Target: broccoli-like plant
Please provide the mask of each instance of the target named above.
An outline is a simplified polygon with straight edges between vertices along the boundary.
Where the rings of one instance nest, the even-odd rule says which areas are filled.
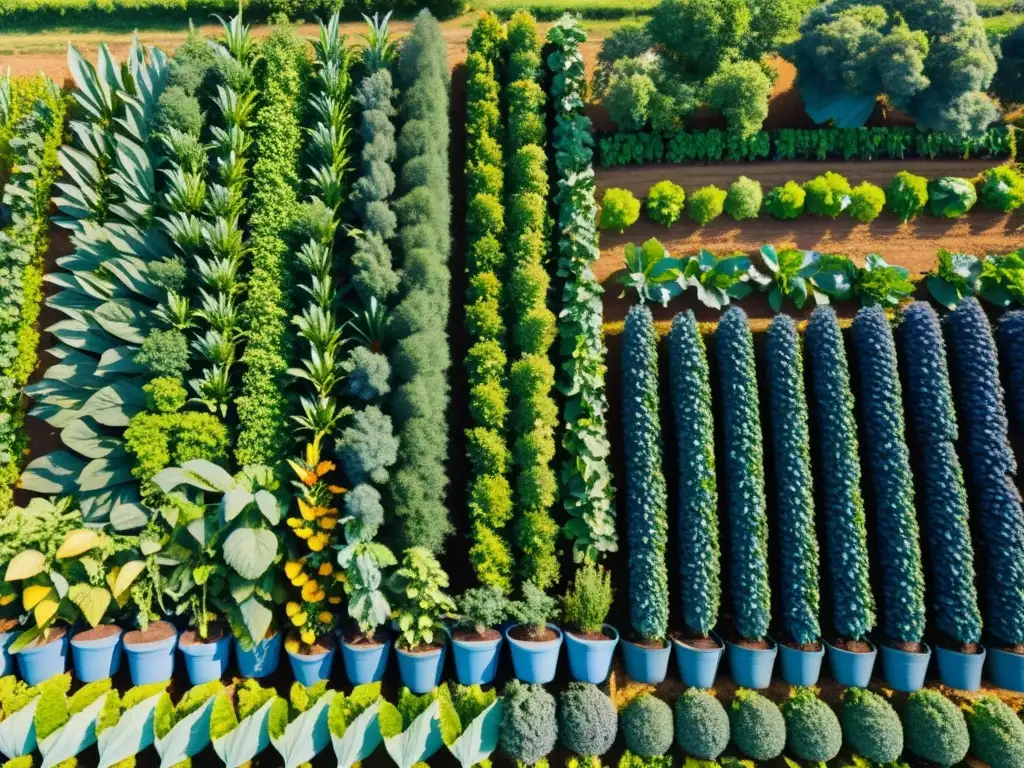
[[[834,759],[842,747],[842,732],[839,720],[832,708],[819,698],[814,689],[804,688],[798,690],[782,704],[782,713],[785,719],[786,731],[786,748],[798,759],[818,763],[825,763]]]
[[[841,637],[858,640],[874,627],[875,605],[870,586],[864,506],[860,488],[860,468],[850,376],[842,336],[834,310],[829,307],[820,307],[812,313],[805,335],[811,374],[813,411],[820,453],[821,480],[833,614],[833,627]]]
[[[611,699],[594,684],[573,681],[559,697],[557,711],[559,736],[563,745],[574,754],[588,757],[601,756],[610,749],[616,737],[618,728],[618,715]]]
[[[675,706],[675,736],[677,744],[688,755],[701,760],[716,760],[728,745],[730,738],[730,719],[724,707],[713,695],[701,689],[689,688],[678,699]]]
[[[882,570],[882,623],[885,636],[893,642],[920,643],[925,629],[924,581],[913,484],[903,416],[903,399],[899,376],[895,344],[888,319],[880,306],[860,309],[853,322],[852,335],[860,376],[861,407],[867,463],[874,492],[874,508],[877,530],[878,561]]]
[[[1024,643],[1024,602],[1020,599],[1018,587],[1024,580],[1024,520],[1020,495],[1014,482],[1017,466],[1008,438],[1008,426],[999,374],[995,342],[989,322],[979,302],[973,297],[964,300],[946,319],[958,414],[965,433],[963,439],[967,448],[968,474],[973,504],[979,518],[978,526],[985,549],[987,569],[986,577],[987,627],[994,637],[1010,646]]]
[[[742,175],[737,181],[730,185],[724,205],[725,211],[731,218],[738,221],[743,220],[756,219],[760,211],[763,199],[761,183]]]
[[[881,188],[868,182],[862,182],[851,190],[849,212],[854,219],[862,223],[869,223],[878,217],[882,211],[886,202],[885,193]]]
[[[727,504],[732,558],[731,566],[733,617],[737,633],[749,640],[759,640],[767,634],[770,617],[770,591],[767,561],[767,527],[762,436],[759,418],[759,401],[753,342],[746,315],[740,308],[732,307],[724,314],[716,332],[720,367],[726,461]]]
[[[1016,768],[1024,764],[1024,726],[1015,711],[994,696],[985,696],[966,709],[966,718],[970,736],[970,750],[974,756],[993,768]]]
[[[672,707],[652,694],[644,694],[632,700],[621,712],[621,725],[626,749],[631,753],[642,758],[649,758],[665,755],[671,748],[674,736]]]
[[[554,749],[558,731],[555,698],[540,685],[532,685],[513,680],[505,687],[503,696],[504,702],[500,735],[500,747],[508,757],[529,766],[537,763]]]
[[[677,519],[680,578],[680,596],[683,618],[688,630],[706,637],[717,623],[721,597],[718,504],[715,465],[714,427],[711,404],[711,384],[704,342],[692,310],[675,316],[668,338],[672,400],[677,445],[679,510]]]
[[[692,193],[687,209],[688,215],[695,224],[702,227],[719,217],[724,212],[724,206],[727,196],[727,192],[715,186],[709,185],[698,189]]]
[[[645,204],[648,216],[654,221],[667,227],[671,226],[678,221],[683,211],[686,198],[685,190],[680,186],[668,181],[663,181],[655,184],[650,188]]]
[[[573,585],[562,598],[563,608],[563,618],[567,626],[573,627],[585,634],[595,634],[600,633],[611,608],[613,595],[611,580],[611,572],[603,568],[591,564],[581,566],[575,575]]]
[[[808,419],[803,360],[798,332],[794,321],[786,315],[778,315],[772,322],[767,333],[765,356],[767,364],[773,449],[776,476],[781,582],[782,619],[785,630],[794,641],[800,644],[816,643],[821,633],[819,622],[819,550],[815,528]]]
[[[903,728],[898,716],[889,702],[869,690],[860,688],[850,688],[844,691],[840,718],[845,741],[854,752],[876,764],[891,763],[898,759],[903,750]]]
[[[908,697],[904,710],[903,718],[906,747],[914,754],[923,760],[948,768],[959,763],[965,758],[970,746],[970,736],[963,712],[952,702],[936,690],[921,690],[913,693]]]
[[[1010,165],[1002,165],[985,171],[981,174],[978,187],[979,196],[986,207],[1006,213],[1011,213],[1024,205],[1024,175]]]
[[[650,641],[664,641],[668,626],[668,590],[665,551],[668,532],[665,483],[662,471],[662,443],[660,424],[656,338],[650,311],[646,306],[635,306],[629,312],[626,319],[622,360],[624,398],[623,417],[627,478],[627,503],[630,574],[630,613],[632,627],[637,634]]]
[[[1000,362],[1007,399],[1007,408],[1011,427],[1015,433],[1024,433],[1024,311],[1015,311],[1005,314],[999,321],[997,327],[997,340],[1000,356]]]
[[[805,210],[806,193],[801,185],[794,181],[789,181],[784,184],[772,188],[765,197],[764,206],[768,213],[774,217],[783,220],[790,220],[798,218]]]
[[[912,174],[906,171],[901,171],[894,176],[889,185],[887,192],[887,199],[891,210],[905,223],[923,211],[928,202],[928,179]]]
[[[758,761],[772,760],[781,754],[786,744],[786,723],[777,705],[757,692],[745,689],[740,689],[731,703],[729,709],[730,728],[733,742],[741,752]]]
[[[599,224],[601,228],[622,232],[638,220],[640,211],[640,203],[628,189],[610,188],[605,191],[601,201]]]
[[[839,174],[829,171],[805,183],[803,187],[806,194],[805,206],[808,213],[831,218],[835,218],[849,205],[852,189],[846,178]]]

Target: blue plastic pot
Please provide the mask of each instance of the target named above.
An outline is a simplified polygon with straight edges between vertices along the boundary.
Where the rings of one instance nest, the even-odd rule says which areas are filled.
[[[388,639],[383,643],[376,645],[351,645],[342,641],[342,656],[345,672],[350,682],[354,685],[359,685],[374,682],[381,680],[386,670],[392,642]]]
[[[457,678],[460,684],[467,686],[472,685],[485,685],[493,682],[496,676],[500,654],[502,639],[500,634],[496,639],[477,641],[468,641],[452,638],[452,644]]]
[[[124,643],[124,649],[129,665],[129,669],[132,682],[135,686],[159,682],[170,679],[174,670],[175,650],[178,640],[177,630],[169,637],[155,642],[134,644]]]
[[[895,690],[905,692],[913,692],[923,688],[927,671],[931,657],[931,648],[922,642],[923,651],[919,653],[907,652],[882,645],[881,650],[883,669],[883,675],[887,685]]]
[[[835,681],[841,685],[848,687],[867,687],[870,682],[877,654],[877,649],[870,641],[864,640],[871,647],[871,651],[866,653],[857,653],[836,648],[826,641],[831,672]]]
[[[15,655],[21,680],[30,686],[34,686],[42,682],[65,672],[67,664],[67,657],[69,642],[69,636],[66,630],[64,635],[60,638],[41,645],[32,645],[21,650]]]
[[[286,649],[295,680],[307,687],[311,686],[322,680],[330,679],[335,655],[335,648],[333,647],[328,651],[315,654],[300,654]]]
[[[8,650],[10,646],[21,634],[21,630],[17,630],[0,634],[0,677],[12,674],[14,669],[14,661]]]
[[[1024,655],[1019,654],[991,647],[988,651],[989,678],[996,687],[1019,692],[1024,690]]]
[[[962,653],[937,645],[936,654],[940,679],[943,684],[949,687],[967,691],[978,691],[981,687],[982,672],[987,653],[985,647],[980,647],[980,652],[973,654]]]
[[[697,648],[673,637],[673,643],[678,670],[683,683],[688,686],[706,689],[713,688],[721,658],[724,652],[724,645],[720,637],[713,632],[709,635],[718,644],[717,648],[711,649]]]
[[[614,656],[615,649],[619,641],[619,632],[613,627],[606,624],[601,627],[605,634],[611,636],[604,640],[592,640],[576,637],[570,632],[564,633],[571,674],[577,680],[597,685],[603,683],[608,677]]]
[[[820,671],[825,652],[824,645],[816,651],[807,651],[789,647],[780,643],[777,647],[780,655],[782,679],[789,685],[802,686],[813,686],[817,684],[820,675]]]
[[[772,644],[771,649],[754,649],[740,646],[728,641],[730,671],[734,681],[741,687],[753,689],[764,689],[770,686],[778,647],[774,642],[769,640]]]
[[[73,637],[71,641],[72,657],[75,676],[81,682],[88,683],[114,676],[121,667],[122,643],[123,633],[119,628],[117,634],[94,640],[84,640]]]
[[[623,639],[622,643],[623,657],[627,676],[633,681],[645,684],[657,684],[665,680],[667,673],[672,651],[672,646],[667,644],[662,648],[647,648]]]
[[[396,648],[400,678],[403,685],[410,689],[413,693],[422,694],[430,692],[440,684],[443,670],[445,655],[445,647],[443,646],[432,651],[421,653],[412,653]]]
[[[548,628],[556,632],[558,636],[555,640],[540,642],[531,642],[518,640],[511,636],[511,631],[520,625],[511,626],[506,633],[511,653],[515,677],[520,680],[527,683],[545,684],[551,682],[556,675],[560,650],[564,636],[561,630],[553,624],[547,624]]]
[[[227,634],[212,642],[195,642],[186,646],[179,644],[179,649],[184,657],[186,668],[191,685],[195,686],[220,679],[226,672],[230,656],[230,638]]]
[[[279,632],[269,638],[265,638],[248,650],[243,649],[236,638],[233,642],[236,660],[239,672],[244,678],[261,679],[274,674],[278,668],[283,642],[283,634]]]

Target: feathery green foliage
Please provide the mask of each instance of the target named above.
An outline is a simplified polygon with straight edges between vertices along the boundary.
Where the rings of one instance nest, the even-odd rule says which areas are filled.
[[[506,685],[503,694],[504,702],[500,735],[500,745],[503,752],[510,758],[526,765],[535,765],[554,749],[558,731],[556,716],[556,703],[554,697],[540,685],[527,684],[514,680]]]
[[[688,755],[701,760],[715,760],[728,746],[730,739],[730,719],[724,707],[711,693],[697,688],[689,688],[680,695],[675,704],[675,736],[677,744]]]
[[[873,763],[882,764],[892,763],[899,758],[903,750],[903,728],[898,715],[888,701],[877,694],[863,688],[847,688],[843,695],[840,719],[846,744],[855,752]]]
[[[590,683],[573,682],[559,696],[557,710],[559,737],[563,745],[573,753],[586,757],[603,756],[611,747],[618,732],[618,716],[612,700],[596,686]]]
[[[825,763],[835,758],[842,747],[842,733],[839,719],[828,704],[821,700],[813,688],[800,688],[788,699],[784,702],[781,708],[785,720],[786,732],[786,747],[792,755],[801,760]]]
[[[922,759],[946,768],[958,764],[965,758],[970,746],[970,737],[964,714],[957,706],[938,691],[925,689],[913,693],[908,697],[903,714],[905,740],[908,750]]]
[[[621,724],[626,750],[642,758],[649,758],[665,755],[671,748],[674,736],[674,723],[672,707],[652,694],[644,694],[632,700],[621,712]]]
[[[971,753],[976,757],[993,768],[1015,768],[1024,764],[1024,726],[1016,712],[994,696],[988,695],[973,703],[965,712],[970,736]]]
[[[786,744],[786,723],[779,708],[770,700],[753,690],[739,689],[729,708],[730,728],[733,742],[739,750],[749,757],[759,761],[772,760],[781,754]]]

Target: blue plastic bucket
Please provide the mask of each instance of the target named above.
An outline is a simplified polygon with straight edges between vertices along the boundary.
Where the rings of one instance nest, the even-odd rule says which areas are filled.
[[[278,668],[283,642],[283,634],[279,632],[269,638],[265,638],[248,650],[243,649],[236,637],[233,642],[236,661],[239,672],[244,678],[261,679],[274,674]]]
[[[820,676],[820,672],[825,653],[824,644],[816,651],[799,650],[780,643],[776,645],[780,656],[782,678],[788,685],[805,686],[812,686],[816,685]]]
[[[923,688],[927,671],[931,657],[931,648],[922,642],[923,651],[919,653],[908,652],[881,645],[883,675],[887,685],[895,690],[905,692],[913,692]]]
[[[443,670],[445,654],[445,648],[443,646],[434,650],[422,653],[412,653],[396,648],[400,678],[403,684],[414,693],[421,694],[430,692],[440,684]]]
[[[13,658],[9,652],[9,647],[21,634],[21,630],[15,630],[10,632],[0,633],[0,677],[13,674],[14,666],[14,662]]]
[[[333,646],[329,651],[315,654],[300,654],[286,649],[295,680],[308,687],[313,685],[322,680],[330,679],[336,650]]]
[[[866,653],[859,653],[838,649],[826,641],[831,672],[835,681],[841,685],[848,687],[867,687],[870,682],[877,654],[877,649],[869,640],[863,640],[871,647],[871,651]]]
[[[359,685],[374,682],[381,680],[386,670],[392,642],[388,639],[377,645],[351,645],[342,641],[342,655],[344,670],[350,682],[354,685]]]
[[[772,640],[772,645],[771,649],[754,649],[740,646],[731,642],[727,642],[731,675],[738,686],[753,689],[763,689],[768,687],[771,682],[778,647]]]
[[[497,638],[478,641],[469,641],[453,638],[452,643],[457,679],[461,685],[485,685],[493,682],[496,676],[500,654],[502,639],[500,633]]]
[[[179,649],[184,657],[186,668],[191,685],[195,686],[220,679],[226,672],[230,656],[230,637],[226,634],[212,642],[195,642],[188,645],[179,645]]]
[[[75,677],[81,682],[88,683],[114,676],[120,670],[123,632],[118,628],[117,634],[94,640],[78,639],[78,635],[70,640]]]
[[[509,628],[506,634],[511,654],[515,677],[520,680],[527,683],[545,684],[551,682],[556,675],[560,650],[563,642],[563,634],[559,628],[551,624],[547,624],[548,628],[556,632],[558,636],[553,640],[541,642],[532,642],[517,640],[510,634],[519,624]]]
[[[129,665],[129,669],[132,682],[135,686],[159,682],[170,679],[173,675],[175,654],[178,638],[176,629],[171,636],[154,642],[133,644],[128,642],[124,642],[124,649]]]
[[[716,633],[712,632],[710,636],[718,644],[717,648],[706,649],[694,647],[683,641],[673,638],[676,662],[681,679],[685,685],[699,688],[708,689],[713,688],[720,662],[724,651],[724,645],[721,639]]]
[[[1000,688],[1016,691],[1024,691],[1024,655],[1018,654],[995,648],[988,648],[989,677],[993,684]]]
[[[980,652],[973,654],[962,653],[937,645],[935,650],[941,683],[949,687],[967,691],[980,691],[983,668],[986,660],[987,652],[984,647],[980,647]]]
[[[69,636],[66,629],[64,635],[60,638],[41,645],[34,644],[21,650],[15,654],[21,680],[31,687],[51,678],[64,673],[67,665],[67,657],[69,642]]]
[[[577,680],[594,684],[601,684],[607,679],[613,661],[615,649],[619,641],[619,633],[614,627],[605,624],[602,628],[608,639],[594,640],[576,637],[570,632],[564,633],[571,675]]]
[[[672,646],[667,644],[662,648],[649,648],[641,646],[624,639],[621,644],[626,672],[627,676],[633,681],[645,684],[656,684],[665,680],[672,652]]]

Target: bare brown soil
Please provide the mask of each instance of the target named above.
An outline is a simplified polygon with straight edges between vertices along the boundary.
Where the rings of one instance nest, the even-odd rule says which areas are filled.
[[[122,630],[118,626],[110,624],[103,624],[81,631],[75,634],[72,639],[82,642],[97,641],[120,634]]]
[[[590,641],[605,641],[614,639],[614,636],[603,630],[600,632],[582,632],[571,630],[566,630],[567,633],[578,639]]]
[[[869,653],[873,650],[868,643],[861,641],[851,640],[844,638],[837,638],[832,644],[834,648],[852,653]]]
[[[789,648],[796,650],[807,652],[817,652],[821,650],[822,646],[820,642],[805,643],[801,644],[794,641],[781,643]]]
[[[678,632],[672,634],[673,639],[682,644],[691,648],[702,650],[716,650],[722,647],[713,636],[705,636],[693,635],[689,633]]]
[[[401,651],[408,654],[415,655],[422,655],[434,653],[442,649],[442,645],[424,644],[420,644],[409,648],[402,648]]]
[[[297,653],[298,655],[309,656],[318,655],[330,652],[337,646],[334,638],[327,636],[322,637],[318,637],[312,645],[300,644]]]
[[[737,636],[731,639],[732,644],[744,648],[751,650],[762,650],[766,651],[773,649],[773,644],[763,639],[754,640],[743,638]]]
[[[892,649],[908,653],[923,653],[923,648],[921,642],[891,642],[885,644]]]
[[[214,625],[208,628],[208,635],[206,639],[202,638],[196,630],[187,630],[180,635],[179,642],[179,647],[189,647],[195,645],[203,645],[215,643],[227,636],[227,629],[222,625]]]
[[[514,639],[525,642],[549,642],[558,639],[558,633],[548,627],[544,627],[542,631],[538,631],[531,625],[518,625],[509,630],[509,636]]]
[[[632,634],[627,638],[629,642],[639,647],[650,650],[660,650],[666,648],[666,643],[662,641],[653,641],[639,636],[635,634]]]
[[[343,641],[346,645],[354,647],[378,647],[387,643],[387,636],[382,632],[377,632],[372,638],[362,633],[354,630],[344,633]]]
[[[483,634],[479,633],[472,629],[468,629],[460,627],[456,627],[452,632],[453,639],[463,642],[490,642],[501,637],[500,633],[493,629],[487,629]]]
[[[124,645],[138,645],[159,642],[175,635],[175,629],[169,622],[159,621],[150,623],[145,630],[136,630],[126,633],[124,640]]]

